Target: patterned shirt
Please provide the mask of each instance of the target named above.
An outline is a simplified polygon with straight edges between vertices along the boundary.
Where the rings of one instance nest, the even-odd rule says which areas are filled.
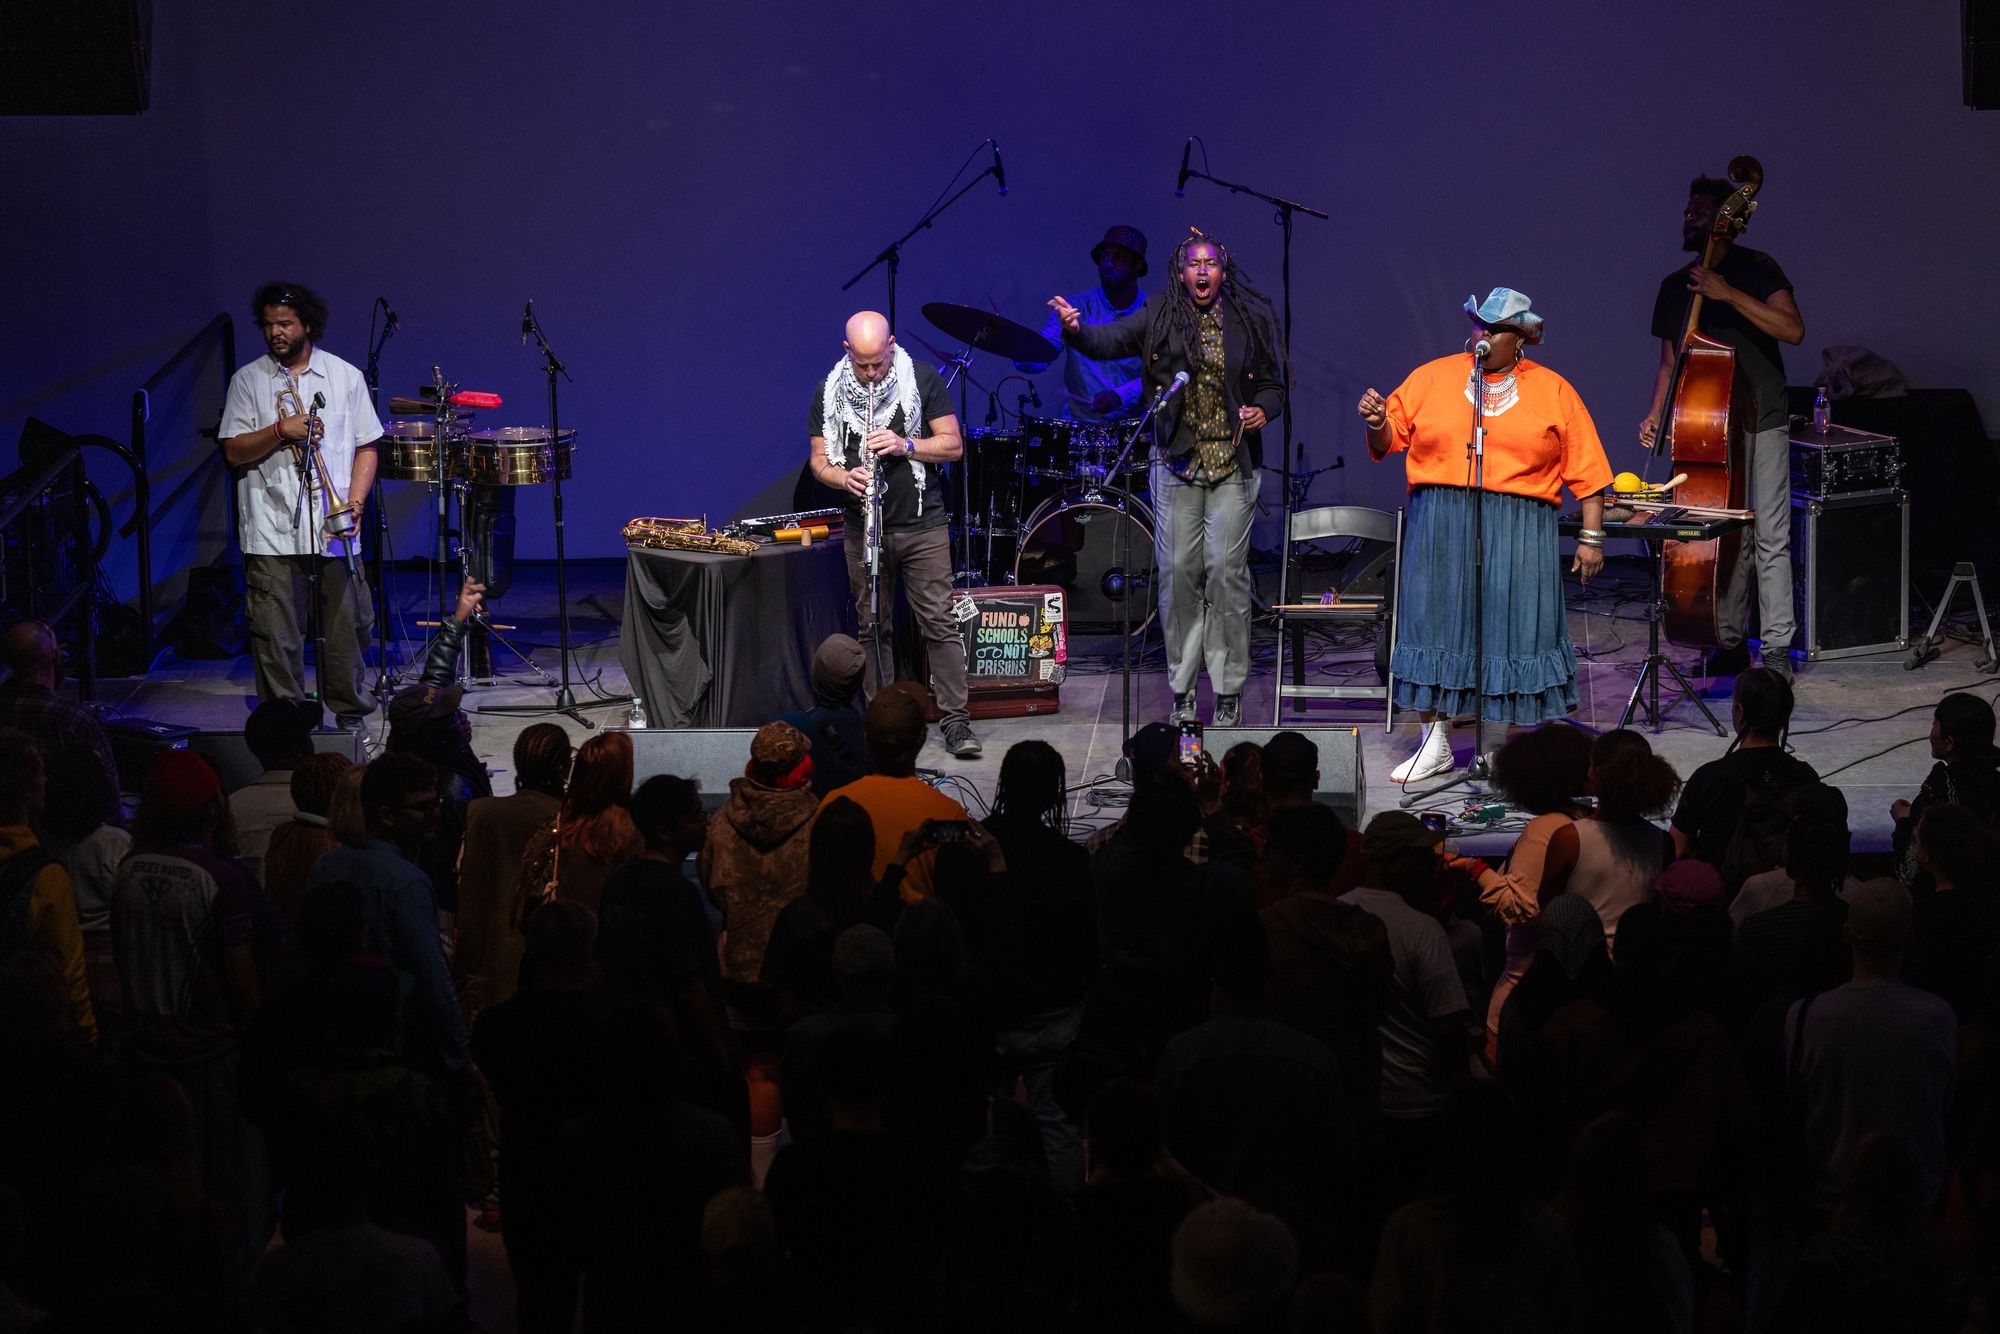
[[[1186,481],[1212,485],[1232,477],[1239,467],[1236,433],[1228,419],[1227,398],[1224,384],[1225,356],[1220,302],[1196,313],[1202,351],[1187,392],[1189,420],[1196,442],[1194,457],[1183,476]]]

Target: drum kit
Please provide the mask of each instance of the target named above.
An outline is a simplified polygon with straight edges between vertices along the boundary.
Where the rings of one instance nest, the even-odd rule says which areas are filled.
[[[1135,445],[1121,468],[1133,422],[1094,423],[1022,413],[1016,425],[975,427],[965,431],[965,455],[952,518],[962,538],[960,579],[979,584],[1053,584],[1069,591],[1070,622],[1075,629],[1112,629],[1119,623],[1119,605],[1130,592],[1139,598],[1130,611],[1130,629],[1142,631],[1152,618],[1154,515],[1145,497],[1147,448]],[[928,303],[922,313],[933,326],[966,346],[948,363],[953,379],[964,375],[974,349],[1014,362],[1047,363],[1057,360],[1061,350],[1037,332],[994,313],[951,303]]]
[[[504,583],[495,577],[496,553],[490,549],[494,513],[512,514],[512,489],[570,479],[576,432],[538,427],[503,427],[473,431],[471,405],[498,405],[497,396],[462,393],[433,366],[433,383],[420,398],[392,397],[391,412],[409,414],[390,418],[377,445],[377,480],[429,486],[436,517],[436,569],[447,569],[457,552],[467,573],[480,571],[492,597],[504,592]],[[527,663],[544,685],[554,684],[553,678],[482,618],[479,628]],[[468,676],[491,680],[490,653],[468,654]],[[456,588],[440,581],[439,617],[448,614],[456,598]],[[454,503],[470,544],[465,546],[451,523]],[[420,671],[425,654],[419,653],[407,671]]]

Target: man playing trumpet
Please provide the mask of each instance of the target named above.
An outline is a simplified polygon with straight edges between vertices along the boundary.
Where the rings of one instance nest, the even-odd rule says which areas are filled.
[[[239,538],[245,556],[246,594],[259,700],[308,698],[302,661],[309,573],[318,573],[326,655],[317,670],[322,700],[345,725],[354,725],[376,708],[362,687],[365,650],[374,625],[366,585],[350,574],[349,543],[358,554],[360,520],[377,472],[375,443],[383,433],[360,370],[315,346],[323,335],[328,311],[323,297],[300,284],[272,282],[257,289],[251,305],[268,353],[237,370],[231,381],[220,433],[223,453],[235,476]]]

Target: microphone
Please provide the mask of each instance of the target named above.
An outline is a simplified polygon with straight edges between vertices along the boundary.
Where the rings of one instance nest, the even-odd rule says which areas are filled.
[[[521,329],[521,342],[524,347],[528,338],[533,331],[532,299],[529,299],[526,304]]]
[[[997,392],[989,391],[988,395],[989,399],[988,408],[984,424],[991,427],[998,422],[999,414],[997,403]]]
[[[1042,407],[1042,403],[1040,399],[1033,380],[1027,380],[1028,398],[1031,405],[1038,409]]]
[[[1194,137],[1190,136],[1184,144],[1183,155],[1178,175],[1175,197],[1184,197],[1186,184],[1191,174],[1189,165],[1191,148]]]
[[[1189,373],[1184,370],[1177,373],[1171,383],[1162,390],[1158,406],[1163,406],[1173,398],[1189,381]]]
[[[324,393],[316,392],[311,405],[311,410],[316,413],[323,409],[325,401]]]
[[[997,140],[988,139],[992,149],[992,167],[1000,195],[1005,196],[1008,192],[1003,165]]]
[[[1481,338],[1475,343],[1473,351],[1476,359],[1483,361],[1484,357],[1491,352],[1491,342],[1485,338]]]
[[[399,318],[385,298],[377,298],[385,314],[385,336],[392,335],[398,332],[400,324]]]

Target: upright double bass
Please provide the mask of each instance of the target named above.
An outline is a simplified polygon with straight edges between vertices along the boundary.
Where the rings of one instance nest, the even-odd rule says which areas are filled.
[[[1747,508],[1748,486],[1747,452],[1755,411],[1747,385],[1741,382],[1734,348],[1698,331],[1704,297],[1697,291],[1691,297],[1677,357],[1655,437],[1655,448],[1670,450],[1673,472],[1687,475],[1674,494],[1679,504],[1740,510]],[[1743,529],[1709,541],[1664,543],[1664,627],[1670,641],[1694,647],[1719,647],[1724,629],[1719,622],[1720,594],[1735,576],[1742,557]],[[1723,247],[1746,229],[1764,178],[1760,162],[1746,154],[1730,161],[1727,176],[1735,190],[1718,208],[1701,255],[1700,266],[1713,269]]]

